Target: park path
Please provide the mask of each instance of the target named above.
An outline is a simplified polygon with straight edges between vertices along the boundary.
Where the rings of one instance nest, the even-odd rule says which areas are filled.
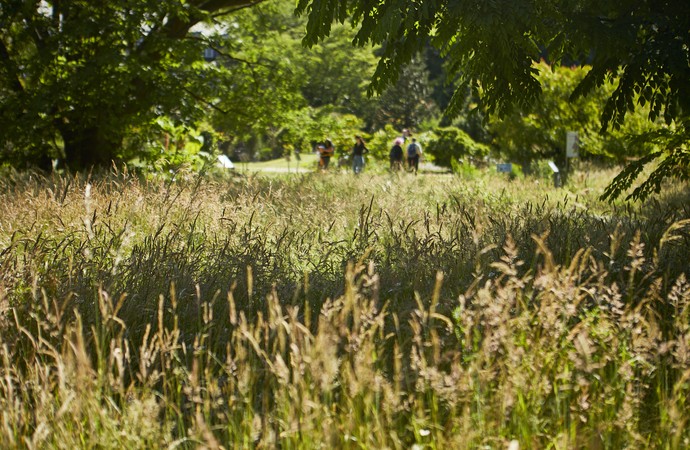
[[[291,168],[283,167],[254,167],[246,169],[246,170],[252,172],[284,173],[310,173],[316,170],[312,167],[289,167]],[[425,173],[441,174],[450,172],[446,168],[440,167],[430,163],[421,163],[419,169],[420,174]],[[245,170],[239,163],[237,169],[241,172]],[[335,173],[342,169],[334,168]]]

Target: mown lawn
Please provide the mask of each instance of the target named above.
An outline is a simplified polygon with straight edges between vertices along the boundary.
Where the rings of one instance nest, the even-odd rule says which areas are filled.
[[[316,170],[318,159],[318,155],[314,153],[300,154],[299,161],[293,154],[290,159],[282,158],[260,162],[251,162],[245,163],[239,162],[235,162],[235,170],[242,172],[267,172],[286,173],[311,172]]]

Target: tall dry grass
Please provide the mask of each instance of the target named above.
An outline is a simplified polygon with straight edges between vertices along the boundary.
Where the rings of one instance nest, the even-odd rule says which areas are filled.
[[[583,178],[569,191],[553,190],[532,180],[511,183],[488,175],[469,181],[447,176],[391,177],[384,175],[312,175],[280,179],[244,178],[147,181],[122,171],[91,177],[13,175],[0,181],[0,307],[1,312],[0,445],[4,448],[156,448],[160,447],[357,448],[505,448],[511,443],[526,448],[683,448],[690,445],[687,398],[690,385],[689,191],[679,185],[664,198],[639,206],[607,206],[597,201],[597,177]]]

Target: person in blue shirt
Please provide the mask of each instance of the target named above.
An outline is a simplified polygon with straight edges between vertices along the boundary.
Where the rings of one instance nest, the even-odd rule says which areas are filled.
[[[412,138],[410,143],[407,148],[407,159],[409,170],[414,171],[415,175],[416,175],[418,171],[419,161],[422,154],[421,146],[417,143],[415,138]]]

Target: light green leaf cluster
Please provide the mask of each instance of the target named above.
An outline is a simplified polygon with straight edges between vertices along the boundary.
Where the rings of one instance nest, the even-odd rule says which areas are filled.
[[[572,98],[569,93],[589,74],[590,67],[552,67],[543,62],[534,66],[538,71],[537,78],[543,89],[543,93],[539,100],[529,108],[509,114],[502,119],[489,118],[489,131],[493,137],[492,144],[498,153],[508,160],[522,164],[528,164],[532,161],[546,158],[555,160],[562,168],[565,164],[565,143],[567,130],[578,132],[580,157],[590,160],[612,163],[621,163],[632,157],[644,156],[655,149],[650,143],[632,143],[628,136],[646,133],[661,126],[650,122],[646,118],[648,111],[645,107],[629,114],[628,119],[620,129],[601,132],[599,117],[607,99],[615,89],[615,85],[604,85],[586,97]]]

